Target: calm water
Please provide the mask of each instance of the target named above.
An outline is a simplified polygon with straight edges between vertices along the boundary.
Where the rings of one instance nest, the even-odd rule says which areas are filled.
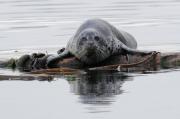
[[[0,101],[0,118],[5,119],[42,119],[68,119],[72,118],[85,119],[109,119],[114,118],[133,119],[131,118],[140,119],[180,119],[180,93],[180,70],[162,70],[159,72],[147,74],[112,72],[88,72],[85,74],[70,76],[50,76],[44,75],[40,77],[34,76],[16,71],[5,69],[0,69]],[[180,0],[174,0],[106,0],[45,0],[0,0],[0,61],[12,57],[18,57],[25,53],[42,52],[55,53],[60,47],[65,46],[68,40],[73,34],[81,23],[90,18],[101,18],[109,22],[118,28],[126,31],[132,34],[137,40],[139,45],[139,49],[156,50],[164,52],[180,51]]]

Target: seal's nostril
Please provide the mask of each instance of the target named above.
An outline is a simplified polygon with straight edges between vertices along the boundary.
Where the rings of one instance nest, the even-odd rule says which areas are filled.
[[[88,45],[92,47],[94,43],[92,42],[88,42]]]
[[[97,36],[96,36],[93,38],[97,41],[99,41],[100,38]]]

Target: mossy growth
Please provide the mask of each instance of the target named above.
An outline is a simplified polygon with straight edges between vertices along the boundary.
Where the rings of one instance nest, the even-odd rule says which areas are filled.
[[[17,60],[13,58],[11,58],[11,59],[7,61],[6,67],[14,69],[16,68],[16,62]]]
[[[76,79],[76,77],[71,75],[67,76],[66,75],[66,80],[69,81],[75,81]]]
[[[172,58],[172,59],[163,58],[165,59],[161,59],[161,67],[164,68],[171,68],[175,67],[180,66],[180,60],[178,59],[173,58],[175,59]]]
[[[179,59],[176,63],[177,66],[180,66],[180,61]]]

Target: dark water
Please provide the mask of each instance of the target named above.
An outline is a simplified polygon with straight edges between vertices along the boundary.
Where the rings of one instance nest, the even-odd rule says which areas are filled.
[[[86,119],[107,119],[116,118],[130,119],[134,118],[143,119],[180,119],[180,96],[179,92],[180,88],[180,79],[179,81],[180,72],[178,69],[168,70],[163,70],[148,74],[113,72],[87,72],[84,74],[64,76],[60,75],[55,76],[41,75],[32,75],[6,69],[0,69],[0,118],[5,119],[42,119],[67,119],[71,118]],[[65,46],[68,40],[73,34],[81,23],[85,20],[91,18],[101,18],[108,21],[115,26],[132,34],[137,39],[140,49],[155,50],[166,52],[176,51],[180,51],[180,0],[136,0],[132,1],[122,0],[91,0],[87,1],[83,0],[1,0],[0,3],[0,61],[12,57],[18,57],[23,54],[35,52],[42,52],[55,53],[60,47]]]

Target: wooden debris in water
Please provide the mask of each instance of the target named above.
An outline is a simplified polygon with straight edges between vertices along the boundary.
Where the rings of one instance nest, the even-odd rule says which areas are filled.
[[[71,75],[76,74],[81,72],[82,71],[78,69],[74,69],[65,67],[62,67],[58,68],[46,69],[36,70],[31,72],[31,73],[36,74],[43,74],[41,73],[48,74],[53,74],[51,75],[56,74]]]

